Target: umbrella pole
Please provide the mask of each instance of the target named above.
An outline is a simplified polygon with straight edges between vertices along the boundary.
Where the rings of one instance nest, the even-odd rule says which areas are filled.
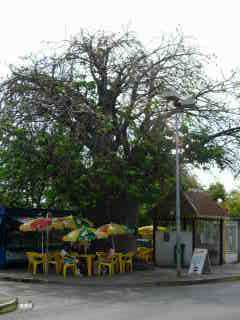
[[[42,256],[44,253],[44,233],[42,230],[41,235],[41,239],[42,239],[41,243],[42,251]]]
[[[48,227],[47,225],[46,232],[46,245],[45,260],[45,271],[48,276],[48,234],[49,236],[48,231]]]
[[[47,276],[48,274],[48,255],[49,239],[49,232],[48,225],[47,223],[46,232],[46,249],[45,260],[46,258],[45,262],[46,266],[46,271],[45,269]],[[47,214],[47,219],[48,217],[48,212]]]
[[[115,244],[113,236],[111,236],[112,244],[113,249],[115,250]]]

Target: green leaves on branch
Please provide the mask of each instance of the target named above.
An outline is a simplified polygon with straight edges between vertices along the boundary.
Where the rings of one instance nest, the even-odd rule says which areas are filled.
[[[220,128],[224,129],[234,124],[222,101],[216,99],[216,94],[224,92],[232,84],[231,80],[213,81],[205,74],[203,66],[209,60],[196,48],[190,47],[185,43],[183,34],[163,38],[157,49],[145,48],[133,33],[114,34],[82,32],[79,37],[72,40],[69,44],[53,54],[25,59],[21,65],[13,67],[9,76],[1,85],[0,141],[1,145],[0,158],[1,166],[0,175],[1,201],[13,206],[39,206],[65,208],[85,208],[90,210],[108,201],[123,205],[129,201],[140,205],[151,206],[174,189],[175,181],[175,131],[173,123],[176,110],[166,105],[163,95],[169,84],[182,96],[195,94],[197,98],[196,105],[183,110],[183,124],[181,128],[181,166],[188,164],[209,166],[212,162],[224,166],[230,158],[225,145],[217,139],[208,139]],[[130,216],[126,209],[126,217]]]

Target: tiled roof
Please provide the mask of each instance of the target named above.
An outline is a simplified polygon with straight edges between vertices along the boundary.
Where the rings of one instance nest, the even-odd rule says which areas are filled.
[[[184,195],[187,200],[192,207],[197,217],[213,217],[211,218],[218,217],[228,217],[228,211],[219,206],[217,202],[211,199],[210,195],[206,192],[200,191],[188,191],[190,192],[185,192]]]

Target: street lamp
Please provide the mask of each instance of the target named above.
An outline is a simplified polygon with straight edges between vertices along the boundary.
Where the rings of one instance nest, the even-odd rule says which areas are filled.
[[[177,276],[181,277],[181,221],[180,200],[180,175],[179,146],[179,115],[184,107],[190,106],[195,104],[195,99],[189,97],[183,100],[180,97],[175,91],[170,90],[164,94],[170,108],[176,108],[175,119],[175,140],[176,162],[176,258],[177,272]]]

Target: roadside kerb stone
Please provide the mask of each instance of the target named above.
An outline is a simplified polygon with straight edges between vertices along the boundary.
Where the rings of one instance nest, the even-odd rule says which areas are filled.
[[[8,297],[0,295],[0,315],[7,313],[12,312],[16,310],[18,305],[18,299],[14,297]]]
[[[185,286],[215,283],[219,282],[236,281],[240,281],[240,272],[239,274],[218,276],[220,275],[214,275],[198,278],[191,276],[191,278],[184,277],[180,279],[166,280],[161,280],[156,278],[139,281],[135,281],[135,279],[119,279],[110,278],[92,279],[86,278],[88,279],[75,278],[70,281],[60,279],[56,281],[50,278],[48,279],[39,278],[31,277],[20,277],[8,276],[0,274],[0,280],[2,281],[17,282],[39,284],[49,284],[71,286],[94,287],[134,287],[157,286],[171,287],[174,286]]]

